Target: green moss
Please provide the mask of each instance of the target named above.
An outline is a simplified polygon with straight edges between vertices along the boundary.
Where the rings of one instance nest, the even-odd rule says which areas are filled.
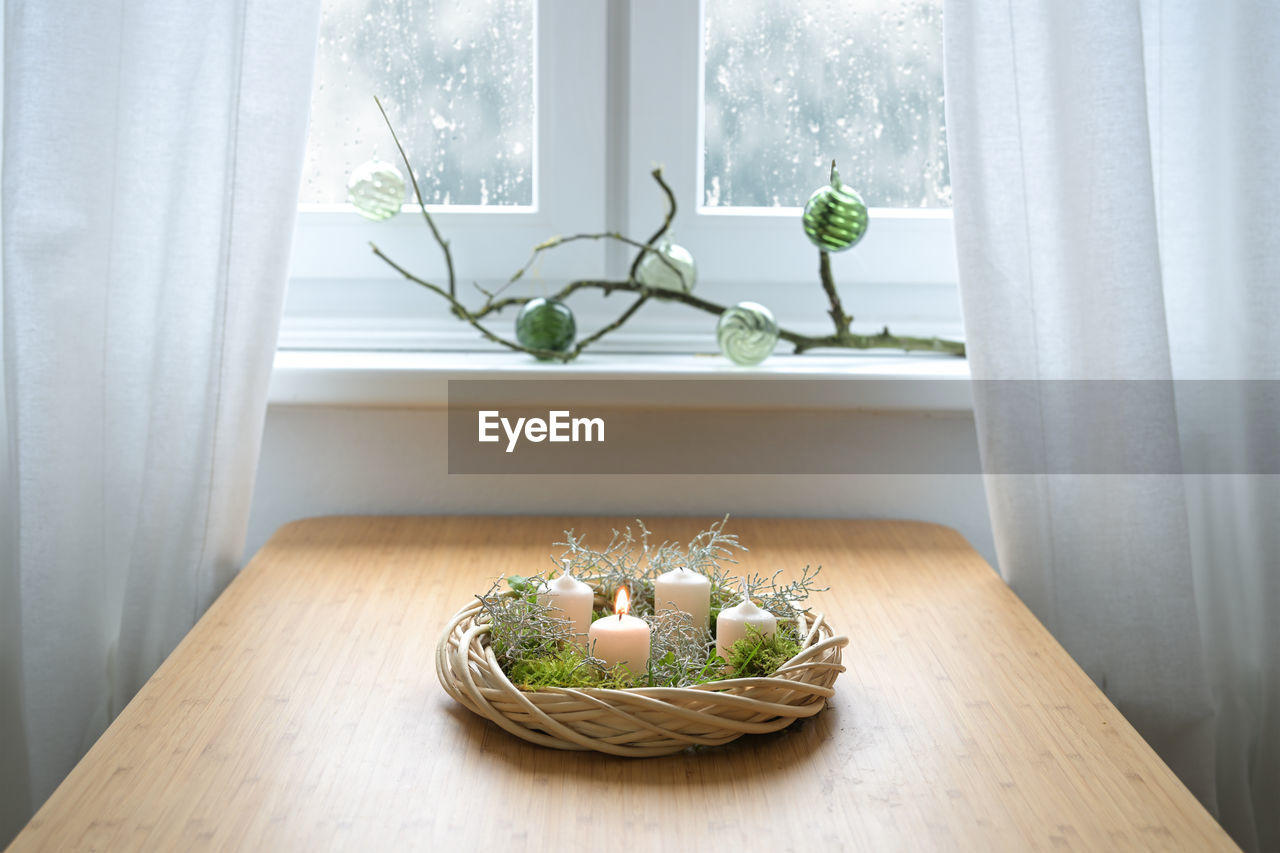
[[[576,644],[568,643],[558,650],[540,656],[523,658],[512,665],[507,675],[516,686],[525,690],[534,690],[550,687],[579,688],[595,687],[600,688],[622,688],[636,686],[636,681],[626,668],[619,666],[607,671],[597,663],[592,662]]]
[[[651,662],[646,673],[634,676],[622,666],[607,670],[591,659],[576,643],[566,643],[558,648],[527,654],[504,669],[513,684],[524,690],[535,690],[552,687],[620,689],[641,686],[675,686],[704,683],[733,678],[768,677],[803,649],[792,626],[783,623],[774,635],[764,636],[754,627],[748,627],[748,636],[733,645],[728,663],[732,669],[725,669],[725,661],[712,652],[701,665],[679,660],[672,651]]]
[[[781,666],[800,652],[802,648],[793,628],[784,624],[772,635],[766,636],[753,626],[747,626],[747,637],[734,643],[730,651],[728,663],[732,669],[732,678],[765,677],[771,675]]]

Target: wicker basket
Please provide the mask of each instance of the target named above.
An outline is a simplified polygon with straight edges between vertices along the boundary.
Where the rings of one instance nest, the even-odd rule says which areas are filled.
[[[728,743],[744,734],[772,732],[784,728],[798,718],[814,716],[824,708],[837,675],[842,672],[841,651],[848,638],[834,635],[821,614],[800,620],[799,633],[804,637],[803,650],[769,677],[725,680],[683,688],[646,687],[623,689],[587,688],[549,688],[524,692],[513,685],[503,673],[489,645],[487,617],[478,600],[459,611],[445,629],[437,647],[436,672],[446,692],[464,706],[520,738],[538,745],[569,750],[593,750],[626,757],[649,757],[674,753],[695,745],[712,746]]]

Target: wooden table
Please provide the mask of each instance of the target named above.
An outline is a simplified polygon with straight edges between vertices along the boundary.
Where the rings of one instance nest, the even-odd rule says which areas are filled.
[[[719,749],[651,760],[545,750],[516,739],[449,701],[433,673],[433,647],[446,618],[497,575],[546,569],[550,543],[571,525],[599,543],[618,519],[497,518],[319,518],[282,528],[207,613],[19,836],[13,849],[212,848],[385,850],[632,849],[815,851],[862,849],[1236,849],[1222,830],[962,537],[937,525],[897,522],[735,520],[731,525],[751,549],[742,568],[762,572],[820,562],[831,589],[816,602],[850,639],[836,697],[825,713],[774,735],[746,737]],[[677,519],[649,522],[658,535],[687,539],[703,522]]]

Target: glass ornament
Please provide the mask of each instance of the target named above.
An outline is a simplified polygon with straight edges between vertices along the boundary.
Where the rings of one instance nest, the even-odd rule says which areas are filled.
[[[353,171],[347,184],[347,199],[363,217],[376,221],[386,220],[401,211],[405,196],[405,179],[393,164],[374,159],[366,162]]]
[[[862,239],[868,226],[868,212],[863,200],[857,193],[842,185],[833,161],[830,184],[814,192],[806,203],[802,217],[804,230],[811,241],[823,251],[838,252],[849,249]]]
[[[772,353],[779,339],[779,329],[772,313],[767,307],[754,302],[741,302],[723,312],[717,324],[717,342],[722,353],[736,364],[747,366],[758,364]]]
[[[637,282],[648,287],[676,292],[691,293],[696,282],[696,265],[691,253],[682,246],[674,243],[667,235],[654,250],[647,251],[637,268],[635,277]]]
[[[573,345],[576,335],[576,322],[572,311],[566,304],[558,300],[539,297],[525,303],[516,319],[516,339],[522,346],[532,349],[547,350],[558,353],[567,351]]]

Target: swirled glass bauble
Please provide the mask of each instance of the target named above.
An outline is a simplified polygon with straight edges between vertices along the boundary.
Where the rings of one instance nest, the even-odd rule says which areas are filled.
[[[366,162],[353,171],[347,184],[347,199],[363,217],[376,221],[385,220],[399,212],[403,204],[405,196],[405,179],[393,164],[374,159]]]
[[[858,194],[841,183],[833,165],[830,185],[821,188],[814,192],[806,203],[803,214],[803,225],[805,233],[814,244],[824,251],[837,252],[849,249],[862,239],[868,226],[868,214],[866,206]]]
[[[576,323],[572,310],[564,303],[557,300],[539,297],[530,300],[523,306],[516,320],[516,339],[524,347],[555,352],[565,352],[573,345],[576,334]]]
[[[753,302],[743,302],[723,311],[717,326],[717,342],[722,353],[738,365],[754,365],[760,363],[772,353],[779,339],[779,330],[773,315],[767,307]]]
[[[655,250],[646,252],[636,271],[636,281],[651,288],[688,293],[692,291],[696,280],[696,264],[690,252],[682,246],[673,243],[669,237],[663,240]]]

